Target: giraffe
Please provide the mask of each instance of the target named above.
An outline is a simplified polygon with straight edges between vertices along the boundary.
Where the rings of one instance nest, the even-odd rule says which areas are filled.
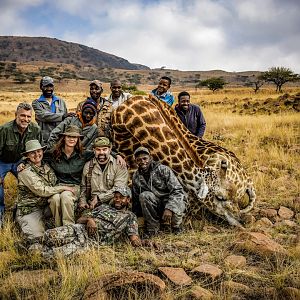
[[[126,101],[113,112],[111,121],[117,150],[127,158],[130,170],[135,168],[133,156],[134,150],[141,146],[148,147],[154,159],[172,168],[188,194],[188,200],[189,210],[196,216],[200,207],[204,206],[213,213],[225,219],[232,225],[241,226],[239,222],[241,214],[249,212],[253,208],[256,196],[253,184],[239,160],[234,153],[214,143],[206,141],[191,134],[185,127],[178,117],[173,108],[149,94],[148,98],[141,96],[135,96]],[[245,198],[248,202],[243,208]]]

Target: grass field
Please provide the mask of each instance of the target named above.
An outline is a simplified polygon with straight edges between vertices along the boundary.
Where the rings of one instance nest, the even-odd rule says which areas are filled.
[[[0,290],[3,298],[26,299],[26,294],[35,295],[32,299],[81,299],[88,282],[103,274],[120,270],[137,270],[159,275],[158,267],[163,266],[182,267],[189,275],[191,270],[202,262],[217,264],[224,271],[221,279],[210,282],[202,278],[195,278],[190,286],[174,286],[164,279],[167,284],[165,299],[188,299],[186,295],[193,286],[199,285],[211,291],[214,295],[213,299],[283,299],[287,287],[300,289],[300,248],[299,237],[300,215],[300,112],[288,110],[265,114],[261,113],[253,114],[231,112],[244,101],[252,103],[257,102],[261,104],[268,98],[277,103],[278,94],[269,89],[264,89],[256,95],[249,89],[227,89],[213,94],[209,91],[191,89],[192,102],[203,104],[203,110],[207,123],[205,138],[227,148],[235,153],[252,176],[256,187],[257,201],[253,214],[257,221],[261,218],[260,211],[264,208],[278,208],[283,205],[295,211],[294,225],[274,221],[272,226],[261,228],[254,222],[247,224],[247,230],[263,232],[283,246],[289,252],[287,257],[266,258],[239,251],[232,246],[239,233],[237,229],[231,228],[212,219],[204,217],[200,220],[192,222],[185,234],[178,236],[164,234],[154,239],[162,245],[159,250],[142,248],[134,249],[128,244],[119,244],[114,247],[101,247],[71,259],[58,258],[49,263],[37,255],[32,255],[19,253],[13,243],[20,238],[12,223],[8,222],[0,234]],[[58,278],[49,286],[32,286],[28,289],[16,288],[10,274],[22,270],[50,269],[58,271]],[[17,102],[24,101],[31,102],[40,93],[24,91],[0,91],[0,124],[12,119]],[[71,109],[88,94],[85,89],[75,92],[65,91],[57,93],[64,98]],[[224,289],[221,283],[226,280],[233,280],[251,287],[251,293],[247,295]],[[16,193],[16,181],[11,175],[5,179],[6,203],[8,207],[12,206]],[[229,268],[224,264],[224,260],[230,254],[245,255],[248,264],[242,268]],[[139,294],[132,290],[130,295],[123,299],[154,299],[150,291]],[[300,88],[289,88],[284,91],[292,95],[300,92]],[[148,91],[152,88],[144,86],[139,88]],[[176,94],[180,89],[174,88]]]

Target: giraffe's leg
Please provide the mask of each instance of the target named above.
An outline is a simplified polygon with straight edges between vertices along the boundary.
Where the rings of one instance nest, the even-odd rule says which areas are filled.
[[[161,200],[155,196],[152,192],[147,191],[143,192],[139,195],[139,199],[142,209],[142,210],[146,225],[146,228],[149,233],[154,233],[154,234],[159,231],[160,227],[161,207]]]

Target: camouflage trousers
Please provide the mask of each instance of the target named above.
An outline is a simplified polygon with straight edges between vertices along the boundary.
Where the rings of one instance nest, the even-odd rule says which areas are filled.
[[[151,192],[147,191],[140,193],[139,198],[147,231],[150,232],[155,233],[159,231],[161,222],[161,218],[166,205],[166,201],[157,197]],[[182,222],[183,215],[173,213],[171,224],[172,228],[179,228]]]
[[[47,230],[44,234],[42,240],[43,247],[42,251],[42,255],[47,258],[53,257],[57,255],[69,256],[79,252],[81,252],[89,248],[90,244],[86,229],[84,224],[74,224],[70,225],[67,225]]]

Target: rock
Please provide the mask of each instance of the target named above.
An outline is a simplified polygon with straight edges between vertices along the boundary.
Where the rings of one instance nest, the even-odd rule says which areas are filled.
[[[164,267],[160,267],[159,270],[161,272],[172,282],[176,285],[182,286],[185,285],[189,285],[192,281],[192,280],[186,273],[183,268]]]
[[[16,297],[16,295],[24,294],[36,296],[38,297],[34,299],[47,299],[48,290],[49,286],[54,284],[59,278],[58,272],[54,271],[50,269],[46,269],[44,270],[38,270],[28,271],[26,270],[14,273],[13,273],[1,283],[0,294],[9,298],[12,297]]]
[[[257,221],[256,222],[254,226],[257,227],[269,228],[273,226],[273,224],[268,218],[264,217],[259,220]]]
[[[221,276],[223,272],[219,267],[211,264],[209,264],[204,263],[199,266],[195,268],[190,272],[193,274],[199,276],[203,276],[210,279],[211,280],[215,280]]]
[[[267,209],[261,209],[260,211],[260,215],[265,217],[271,219],[275,218],[277,215],[277,210],[269,208]]]
[[[274,226],[275,227],[287,226],[288,227],[293,228],[299,226],[296,224],[297,223],[291,220],[283,220],[281,221],[276,223]]]
[[[225,265],[226,265],[231,268],[242,268],[246,266],[246,258],[243,256],[231,255],[227,257],[226,257],[224,261]]]
[[[282,206],[281,205],[278,211],[278,215],[282,218],[280,219],[290,219],[294,216],[294,212],[290,209],[286,207]]]
[[[230,281],[223,281],[221,285],[222,289],[224,289],[226,291],[236,292],[239,293],[248,294],[251,290],[248,286],[240,283],[229,280]]]
[[[286,250],[281,245],[277,243],[269,237],[268,237],[264,234],[257,232],[243,232],[239,234],[238,239],[235,243],[235,247],[241,250],[245,250],[258,255],[261,256],[265,256],[282,255],[286,256],[288,254]]]
[[[251,214],[248,213],[246,214],[241,215],[241,221],[246,225],[250,226],[254,224],[256,220],[254,216]]]
[[[189,298],[187,299],[191,299],[208,300],[214,299],[214,295],[208,290],[203,288],[200,286],[194,286],[189,292],[188,294]]]
[[[296,288],[290,287],[284,287],[281,292],[281,295],[282,299],[289,300],[299,300],[300,298],[300,290]]]
[[[122,272],[113,273],[104,275],[101,277],[92,281],[88,286],[86,290],[82,299],[85,300],[116,299],[136,299],[135,294],[142,294],[147,298],[151,297],[154,299],[161,299],[165,288],[165,284],[159,277],[149,274],[141,272],[129,271],[120,271]]]

